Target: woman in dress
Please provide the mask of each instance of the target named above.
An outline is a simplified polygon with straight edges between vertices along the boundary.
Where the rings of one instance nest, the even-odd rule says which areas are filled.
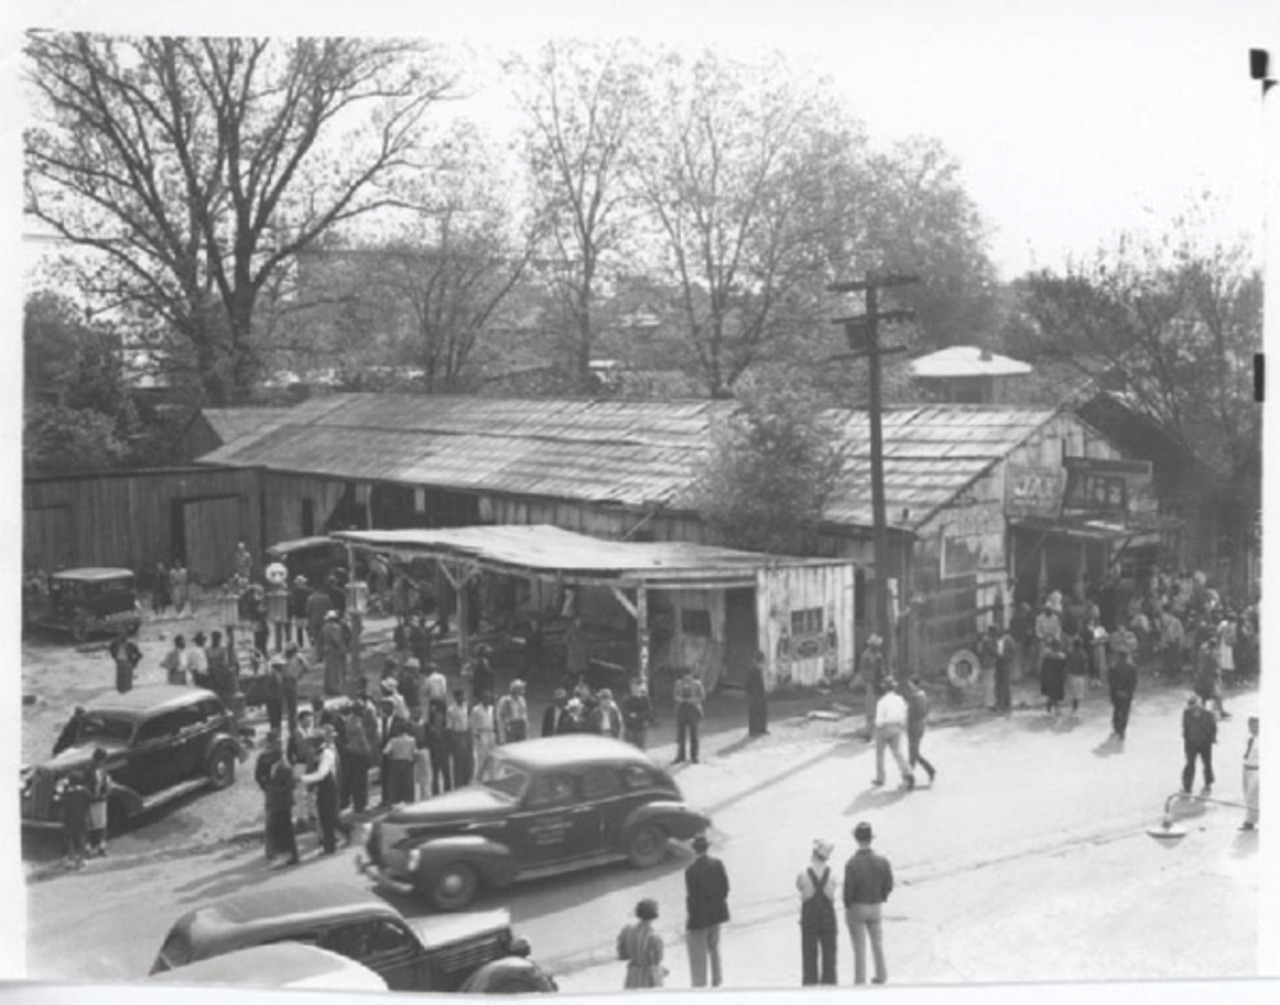
[[[106,750],[101,747],[94,749],[88,783],[90,797],[88,834],[89,854],[101,857],[106,855],[106,836],[108,825],[108,799],[112,784],[106,768],[107,754]]]
[[[635,911],[637,921],[624,927],[619,934],[617,941],[618,958],[627,962],[624,989],[641,989],[662,987],[667,970],[663,965],[664,944],[661,937],[654,929],[652,923],[658,916],[658,906],[653,899],[643,899],[637,905]]]

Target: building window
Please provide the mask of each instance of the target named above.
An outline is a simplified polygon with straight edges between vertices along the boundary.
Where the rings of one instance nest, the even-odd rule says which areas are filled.
[[[791,612],[791,634],[794,639],[803,636],[815,636],[823,634],[823,608],[811,608]]]
[[[705,637],[711,637],[711,627],[710,610],[682,609],[681,615],[682,630],[684,634]]]

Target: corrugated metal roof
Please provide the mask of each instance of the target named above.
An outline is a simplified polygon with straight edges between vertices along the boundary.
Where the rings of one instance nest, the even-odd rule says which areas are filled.
[[[242,436],[256,433],[270,427],[289,416],[293,409],[286,407],[235,407],[231,408],[204,408],[201,413],[224,444]]]
[[[334,532],[333,538],[382,551],[471,559],[504,570],[532,571],[567,576],[656,580],[700,578],[728,573],[750,574],[759,568],[783,565],[818,566],[844,564],[837,561],[799,558],[780,560],[777,556],[685,542],[634,542],[599,539],[548,525],[508,525],[453,528]]]
[[[262,429],[231,442],[200,459],[206,463],[249,466],[355,480],[375,480],[633,506],[688,507],[690,487],[710,447],[712,425],[738,407],[731,401],[634,402],[630,401],[524,400],[389,394],[344,394],[307,401]],[[883,416],[887,516],[891,525],[913,527],[950,500],[993,462],[1005,456],[1054,415],[1054,410],[988,405],[930,405],[887,409]],[[870,437],[867,412],[841,409],[828,413],[846,444],[849,466],[825,514],[832,523],[871,526]]]

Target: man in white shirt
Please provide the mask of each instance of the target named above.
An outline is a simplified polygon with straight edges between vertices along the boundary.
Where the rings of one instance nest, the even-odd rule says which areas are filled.
[[[336,849],[336,833],[338,821],[338,793],[337,756],[335,746],[335,732],[331,726],[324,726],[320,732],[322,745],[316,769],[301,775],[300,782],[315,786],[317,807],[324,855],[333,854]]]
[[[517,679],[511,683],[509,693],[500,699],[497,708],[497,743],[502,744],[522,741],[528,738],[528,713],[525,695],[526,687],[524,681]]]
[[[487,691],[482,693],[470,712],[469,723],[473,747],[472,763],[474,772],[478,774],[484,766],[489,754],[495,746],[495,721],[492,697]]]
[[[447,679],[434,662],[429,662],[423,669],[425,675],[420,686],[420,695],[429,715],[433,708],[437,709],[442,715],[447,712],[448,702],[448,688]]]
[[[207,654],[204,648],[207,640],[203,632],[197,632],[193,639],[193,645],[187,649],[187,668],[189,672],[191,683],[203,687],[208,687],[210,682],[208,678],[208,663]]]
[[[876,744],[876,776],[872,785],[881,786],[885,783],[884,754],[886,747],[890,749],[901,773],[903,786],[910,790],[914,789],[915,782],[914,777],[902,750],[902,741],[906,730],[908,718],[908,705],[904,698],[897,692],[895,682],[889,677],[883,681],[881,694],[875,709],[874,735]]]

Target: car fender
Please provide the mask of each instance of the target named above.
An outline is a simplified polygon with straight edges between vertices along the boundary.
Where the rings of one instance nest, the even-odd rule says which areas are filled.
[[[427,882],[437,870],[452,862],[462,861],[474,867],[487,885],[506,886],[513,882],[518,872],[518,864],[512,850],[506,845],[477,834],[468,835],[463,834],[430,838],[413,845],[419,856],[415,876]]]
[[[248,758],[248,752],[238,740],[226,734],[214,737],[207,750],[204,761],[206,769],[210,764],[222,749],[231,749],[239,763],[244,763]]]
[[[144,799],[137,791],[112,779],[109,787],[108,799],[117,802],[123,809],[126,815],[131,817],[141,812],[144,806]]]
[[[712,826],[709,818],[692,810],[680,801],[654,801],[635,808],[625,819],[621,832],[623,841],[639,827],[648,824],[657,824],[670,836],[679,840],[688,840]]]

